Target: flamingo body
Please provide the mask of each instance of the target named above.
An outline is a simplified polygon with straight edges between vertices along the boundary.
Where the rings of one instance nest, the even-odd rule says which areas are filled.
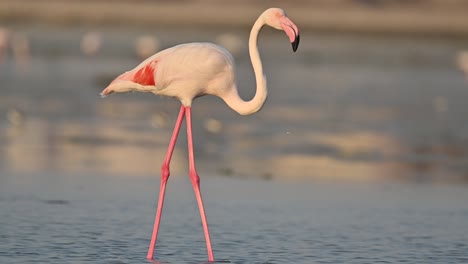
[[[178,98],[184,106],[190,106],[194,98],[206,94],[214,95],[222,98],[231,90],[235,88],[235,84],[234,61],[230,53],[220,46],[210,43],[191,43],[176,46],[167,50],[161,54],[161,58],[156,77],[156,94],[171,96]],[[196,76],[196,78],[185,78],[188,76]]]
[[[292,44],[293,52],[297,49],[299,42],[299,31],[296,25],[288,18],[283,10],[278,8],[270,8],[261,14],[254,24],[249,39],[249,49],[252,65],[255,73],[256,83],[256,94],[250,101],[245,101],[239,97],[235,81],[235,66],[233,57],[227,50],[220,46],[210,43],[191,43],[178,45],[162,51],[146,59],[135,68],[120,75],[102,91],[101,96],[106,96],[112,93],[133,91],[153,93],[157,95],[174,97],[180,100],[182,104],[170,142],[166,156],[161,169],[161,184],[153,232],[148,252],[147,258],[152,260],[161,217],[167,181],[170,175],[169,165],[182,122],[185,117],[187,124],[187,130],[189,161],[189,174],[199,208],[206,241],[209,261],[214,261],[208,227],[199,184],[200,180],[195,167],[192,134],[191,104],[194,98],[205,95],[212,95],[217,96],[224,100],[229,107],[243,115],[255,113],[261,109],[267,97],[267,86],[257,46],[258,34],[264,24],[285,32]]]
[[[212,43],[188,43],[175,46],[162,51],[148,58],[132,70],[121,75],[108,86],[101,94],[105,96],[114,92],[123,92],[132,91],[151,92],[158,95],[174,97],[180,100],[184,106],[191,106],[193,99],[199,96],[208,94],[217,96],[221,98],[226,98],[230,91],[236,89],[235,82],[235,75],[234,60],[231,54],[227,50],[222,47]]]

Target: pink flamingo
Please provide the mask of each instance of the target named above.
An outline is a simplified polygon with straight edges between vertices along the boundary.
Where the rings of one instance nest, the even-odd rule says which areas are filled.
[[[210,43],[191,43],[178,45],[160,52],[150,57],[133,69],[124,73],[111,82],[109,86],[102,91],[101,96],[106,96],[115,92],[126,92],[130,91],[149,92],[159,95],[174,97],[180,100],[182,104],[180,110],[164,162],[162,166],[159,198],[151,241],[149,247],[147,258],[152,259],[158,232],[164,200],[166,185],[170,174],[169,169],[170,162],[182,121],[186,115],[189,161],[189,172],[199,209],[205,237],[209,261],[214,261],[210,237],[199,184],[199,178],[195,166],[193,150],[191,109],[191,105],[194,98],[208,94],[217,96],[224,100],[226,104],[241,115],[247,115],[259,111],[267,98],[267,86],[257,46],[258,34],[262,27],[266,25],[285,32],[292,44],[293,52],[297,49],[299,42],[299,31],[296,25],[288,18],[283,10],[278,8],[270,8],[263,12],[255,22],[251,31],[249,41],[249,51],[256,78],[256,95],[249,101],[244,101],[238,94],[235,81],[235,67],[233,58],[230,53],[220,46]]]

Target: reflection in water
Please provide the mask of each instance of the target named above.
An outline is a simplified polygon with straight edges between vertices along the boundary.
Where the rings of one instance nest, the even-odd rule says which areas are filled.
[[[456,51],[457,44],[440,41],[396,39],[381,40],[363,37],[314,36],[314,43],[305,42],[299,60],[277,51],[283,43],[265,33],[265,45],[260,48],[269,80],[270,98],[262,112],[253,116],[238,116],[216,98],[201,98],[194,108],[195,149],[200,174],[287,179],[312,178],[346,180],[406,179],[420,181],[466,181],[468,177],[468,135],[466,100],[468,93],[462,75],[448,61]],[[158,175],[178,109],[178,101],[139,94],[130,94],[100,99],[97,92],[102,90],[101,76],[113,78],[116,74],[137,64],[131,39],[103,30],[98,36],[89,33],[82,42],[85,53],[95,55],[86,57],[69,46],[70,38],[80,43],[82,33],[70,31],[65,39],[60,39],[60,33],[44,30],[40,34],[56,40],[56,48],[30,31],[32,45],[27,42],[26,33],[17,33],[15,58],[27,58],[30,62],[30,71],[20,73],[15,70],[16,60],[1,64],[2,93],[0,97],[0,111],[4,117],[0,122],[0,144],[1,170],[24,172],[48,171],[71,172],[81,171],[122,175]],[[236,46],[238,53],[240,93],[245,98],[252,96],[254,82],[246,50]],[[185,135],[181,135],[171,165],[172,175],[187,174]],[[183,32],[170,31],[164,41],[173,44],[185,41]],[[160,43],[143,37],[137,46],[145,46],[141,52],[159,48]],[[219,34],[213,32],[200,35],[214,40]],[[217,39],[239,45],[231,36]],[[425,43],[424,51],[419,51],[421,41]],[[35,52],[29,57],[29,44]],[[149,36],[130,31],[134,36]],[[110,44],[100,48],[101,42]]]
[[[457,55],[456,61],[460,69],[465,75],[468,81],[468,51],[460,51]]]
[[[19,72],[24,71],[29,67],[31,58],[30,49],[30,43],[29,39],[27,35],[20,32],[14,32],[12,35],[11,40],[11,44],[13,56],[13,58],[16,64],[17,69]]]
[[[10,30],[8,30],[8,28],[0,26],[0,63],[2,63],[6,61],[7,57],[10,39],[10,34],[11,36]]]
[[[147,175],[158,171],[159,166],[158,161],[163,160],[166,146],[160,139],[169,136],[169,134],[151,130],[146,132],[130,131],[126,128],[118,125],[101,124],[93,125],[88,124],[84,125],[80,122],[49,122],[39,119],[30,119],[23,128],[10,127],[5,130],[6,136],[5,140],[6,144],[2,148],[5,155],[4,169],[23,172],[47,171],[51,170],[64,172],[71,171],[97,171],[108,174],[139,175]],[[178,164],[174,164],[173,171],[178,172]],[[174,155],[178,156],[177,150]]]

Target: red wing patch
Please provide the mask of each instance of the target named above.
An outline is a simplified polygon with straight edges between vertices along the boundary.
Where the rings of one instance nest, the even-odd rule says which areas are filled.
[[[136,71],[130,71],[125,73],[118,77],[115,81],[118,80],[125,80],[140,84],[140,85],[149,86],[155,86],[155,78],[156,67],[157,61],[152,61],[147,64],[141,68]]]
[[[155,84],[155,79],[154,81],[155,73],[155,69],[157,62],[158,61],[152,61],[137,71],[134,76],[134,82],[139,84],[142,85],[148,86],[150,85],[154,86]]]

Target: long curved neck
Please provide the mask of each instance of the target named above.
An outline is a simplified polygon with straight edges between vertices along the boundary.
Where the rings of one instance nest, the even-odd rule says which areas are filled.
[[[224,99],[228,105],[234,110],[240,114],[245,115],[251,114],[256,112],[260,110],[265,102],[267,97],[267,88],[266,79],[263,72],[262,62],[261,61],[257,45],[258,37],[259,32],[265,24],[264,20],[261,15],[256,21],[253,26],[250,34],[249,41],[249,51],[252,65],[254,70],[256,81],[256,92],[254,97],[249,101],[244,101],[238,94],[237,89],[233,89],[231,95]]]

